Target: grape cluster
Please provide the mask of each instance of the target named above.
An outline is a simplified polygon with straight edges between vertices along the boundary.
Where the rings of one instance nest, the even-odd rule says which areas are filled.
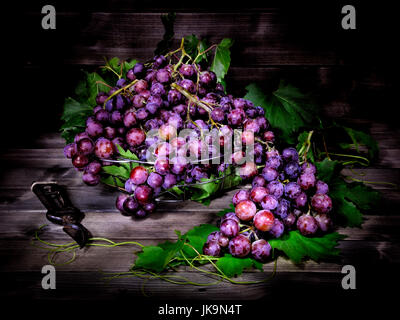
[[[236,212],[228,212],[219,221],[219,231],[214,232],[209,235],[203,249],[204,254],[214,256],[220,256],[223,250],[228,250],[231,255],[237,257],[245,257],[251,254],[255,259],[264,262],[270,257],[271,247],[267,240],[281,237],[286,230],[298,230],[303,236],[311,236],[318,233],[324,233],[330,230],[332,226],[332,220],[329,213],[332,209],[332,201],[328,194],[329,188],[326,183],[316,178],[316,168],[313,164],[305,162],[300,165],[298,152],[293,148],[289,147],[280,152],[274,148],[267,150],[265,156],[265,166],[252,180],[252,186],[250,190],[244,189],[237,191],[233,196],[232,201]]]
[[[82,181],[91,187],[99,183],[102,167],[114,164],[120,157],[117,145],[135,154],[142,163],[133,167],[123,189],[124,193],[120,194],[116,201],[116,207],[121,213],[138,217],[144,217],[156,209],[155,199],[165,191],[179,184],[192,184],[214,176],[220,176],[230,165],[237,167],[242,178],[248,179],[257,175],[257,165],[264,163],[267,145],[273,143],[275,138],[264,115],[264,109],[243,98],[236,98],[224,92],[224,88],[217,80],[216,74],[209,69],[204,59],[201,63],[193,63],[193,59],[183,60],[173,63],[173,56],[155,56],[149,63],[138,63],[114,84],[108,93],[99,92],[96,98],[97,105],[93,110],[93,115],[86,120],[86,129],[75,136],[74,142],[65,146],[64,153],[76,169],[83,172]],[[227,147],[232,141],[239,141],[241,146],[231,152],[229,158],[214,164],[198,159],[219,159],[227,154]],[[245,148],[252,146],[251,154],[253,161],[245,161]],[[191,133],[183,138],[178,134],[185,129],[191,129]],[[235,134],[235,129],[241,129],[240,134]],[[155,158],[149,162],[149,157]]]

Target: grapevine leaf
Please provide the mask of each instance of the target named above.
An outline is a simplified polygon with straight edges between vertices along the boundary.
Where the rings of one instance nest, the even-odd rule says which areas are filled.
[[[106,82],[99,74],[94,72],[90,73],[85,72],[86,74],[87,87],[88,93],[88,97],[87,102],[90,106],[94,107],[96,104],[96,97],[99,92],[103,92],[107,93],[110,89],[109,87],[103,84],[103,83],[107,83]]]
[[[200,184],[192,185],[191,188],[196,189],[191,198],[191,200],[192,200],[196,201],[205,199],[210,197],[218,191],[219,186],[217,181],[211,181],[215,179],[213,178],[209,178],[211,179],[202,178],[204,179],[201,179],[202,184]]]
[[[216,262],[217,267],[227,276],[230,277],[237,276],[242,274],[244,269],[248,269],[252,267],[256,267],[257,269],[262,270],[262,264],[251,258],[238,258],[234,257],[230,254],[226,254]]]
[[[176,15],[173,11],[169,13],[161,16],[161,18],[164,28],[164,33],[163,38],[157,45],[157,47],[155,51],[155,55],[159,55],[167,53],[169,49],[171,46],[174,36],[174,24],[176,17]]]
[[[137,258],[134,265],[134,268],[142,268],[147,270],[151,270],[159,273],[165,269],[169,263],[172,258],[176,256],[177,252],[181,250],[184,244],[185,240],[185,236],[178,235],[178,240],[174,243],[167,241],[163,243],[156,246],[148,246],[143,248],[142,251],[137,254]]]
[[[268,97],[265,95],[257,85],[251,84],[246,87],[247,93],[244,98],[250,100],[256,105],[262,106],[265,110],[266,117],[274,128],[279,129],[282,133],[281,137],[286,142],[291,144],[295,143],[295,135],[299,130],[303,128],[305,129],[315,127],[318,119],[318,111],[316,107],[307,96],[303,94],[296,88],[290,85],[286,85],[281,81],[279,88]]]
[[[218,212],[217,215],[217,216],[221,217],[227,213],[230,212],[235,212],[235,208],[233,204],[231,203],[229,208],[224,209]]]
[[[187,241],[190,246],[185,245],[183,248],[184,255],[188,258],[192,258],[197,256],[197,252],[202,253],[203,247],[207,239],[208,235],[212,232],[219,230],[215,225],[207,224],[203,224],[195,227],[193,229],[189,230],[186,234]],[[195,248],[196,252],[192,249]],[[191,246],[194,248],[189,247]]]
[[[317,173],[318,179],[319,179],[329,184],[331,182],[332,178],[339,175],[341,168],[341,166],[338,161],[333,161],[326,158],[322,161],[318,162],[315,163],[317,169]]]
[[[108,166],[103,166],[102,169],[105,173],[121,178],[125,180],[129,179],[130,171],[129,171],[125,168],[123,166],[119,166],[112,165]]]
[[[352,129],[352,128],[347,127],[343,127],[343,128],[347,133],[351,139],[353,143],[353,145],[341,143],[340,146],[345,149],[349,149],[353,147],[354,146],[357,152],[360,153],[359,146],[362,145],[366,147],[367,147],[370,160],[371,159],[375,159],[379,153],[379,149],[377,141],[374,139],[368,134],[364,132]]]
[[[331,181],[329,194],[332,199],[335,212],[344,217],[346,226],[353,227],[361,227],[363,220],[361,210],[367,210],[376,205],[380,198],[379,193],[371,188],[359,182],[347,183],[341,178],[337,178]]]
[[[186,53],[193,58],[197,55],[197,49],[199,44],[199,40],[196,35],[193,35],[192,33],[192,35],[184,37],[184,48]]]
[[[300,234],[298,230],[294,231],[291,231],[287,234],[283,235],[281,238],[269,240],[271,247],[283,251],[289,259],[291,259],[295,264],[300,263],[303,259],[308,258],[317,261],[324,259],[332,258],[336,257],[340,254],[340,250],[336,248],[338,245],[338,241],[343,239],[347,236],[337,233],[337,232],[326,234],[320,237],[306,237]]]
[[[198,45],[198,49],[199,53],[204,52],[208,47],[207,41],[205,40],[200,40]],[[207,54],[208,53],[200,55],[196,62],[201,62],[204,58],[204,60],[208,61]]]
[[[136,154],[132,153],[128,148],[126,151],[118,144],[115,146],[117,146],[119,154],[124,158],[134,160],[139,160],[139,159]],[[137,166],[139,164],[135,163],[132,163],[133,166]]]
[[[316,163],[318,179],[322,180],[329,184],[330,191],[328,195],[332,198],[334,211],[344,218],[346,226],[353,227],[360,227],[363,221],[361,210],[369,210],[380,201],[380,194],[371,188],[359,182],[347,183],[340,175],[340,171],[341,167],[338,161],[333,161],[326,159]]]
[[[224,79],[227,72],[229,68],[231,60],[230,53],[230,48],[233,44],[233,40],[228,38],[224,38],[217,46],[215,51],[215,55],[211,66],[211,70],[216,74],[218,82],[220,82]]]
[[[69,97],[65,100],[64,105],[63,113],[61,117],[64,123],[61,128],[62,136],[66,141],[68,143],[72,142],[75,135],[80,132],[84,130],[87,117],[91,115],[92,109],[87,103],[83,103]]]
[[[119,187],[124,188],[125,183],[121,181],[118,177],[113,176],[109,176],[107,177],[101,177],[101,182],[104,184],[115,187]]]
[[[134,59],[128,62],[129,61],[122,61],[117,57],[113,57],[112,59],[108,60],[106,60],[106,66],[110,67],[112,69],[118,74],[122,76],[124,78],[126,78],[126,73],[127,73],[129,69],[133,68],[134,66],[138,61]],[[107,71],[107,68],[103,68],[103,71]],[[122,63],[122,68],[121,66]],[[122,75],[121,73],[122,70]]]

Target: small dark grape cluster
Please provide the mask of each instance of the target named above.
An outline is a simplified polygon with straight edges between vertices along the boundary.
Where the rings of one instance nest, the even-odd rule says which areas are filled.
[[[85,131],[75,136],[74,142],[65,146],[64,153],[76,169],[83,172],[82,179],[89,186],[99,184],[103,166],[119,164],[114,162],[121,159],[117,145],[135,154],[141,162],[132,169],[123,189],[124,193],[117,197],[116,206],[121,213],[138,217],[144,217],[156,209],[155,197],[178,184],[192,184],[219,175],[232,165],[238,167],[240,176],[247,178],[254,177],[257,172],[257,165],[261,165],[265,158],[266,147],[274,142],[274,134],[270,129],[262,107],[255,106],[251,101],[229,95],[224,92],[224,88],[217,80],[216,74],[206,65],[195,63],[193,59],[187,59],[184,64],[181,59],[173,64],[174,55],[156,56],[148,63],[138,63],[122,77],[118,80],[108,93],[100,92],[96,98],[97,105],[93,110],[93,115],[87,119]],[[205,153],[211,158],[219,158],[226,154],[224,147],[230,141],[239,138],[244,148],[233,152],[229,161],[213,164],[188,160],[188,154],[194,155],[195,160]],[[253,145],[253,162],[244,161],[245,154],[244,147]],[[209,137],[202,135],[206,131],[218,136],[218,150]],[[195,133],[183,138],[177,134],[184,129],[191,129]],[[234,137],[234,129],[241,129],[240,137]],[[152,162],[148,161],[149,153],[156,158]],[[153,130],[157,130],[157,135],[148,135]]]
[[[320,233],[327,233],[332,227],[332,220],[330,214],[332,207],[332,201],[328,194],[329,188],[326,183],[316,178],[316,167],[312,164],[307,162],[299,163],[299,155],[295,148],[285,148],[281,153],[273,147],[266,151],[265,166],[252,180],[252,188],[239,190],[234,194],[232,201],[236,212],[228,212],[221,219],[219,223],[219,230],[210,234],[203,249],[204,254],[212,256],[220,256],[224,250],[228,250],[232,256],[241,257],[253,256],[256,260],[264,262],[270,257],[271,247],[267,240],[281,237],[288,230],[298,230],[303,236],[310,236]]]

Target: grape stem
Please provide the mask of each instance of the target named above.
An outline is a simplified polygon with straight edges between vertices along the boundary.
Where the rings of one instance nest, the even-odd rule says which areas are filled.
[[[205,110],[209,113],[211,113],[212,109],[212,108],[208,106],[203,102],[196,97],[191,94],[176,83],[172,83],[171,86],[173,88],[178,91],[185,96],[189,100]]]
[[[105,106],[107,102],[115,96],[129,88],[135,84],[140,80],[136,79],[132,81],[132,82],[125,86],[117,90],[112,94],[105,100],[103,105],[103,109],[105,109]]]

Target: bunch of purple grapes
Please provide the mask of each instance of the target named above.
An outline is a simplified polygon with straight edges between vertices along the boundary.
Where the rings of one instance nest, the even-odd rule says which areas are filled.
[[[252,188],[239,190],[234,195],[232,201],[236,211],[227,213],[219,221],[219,230],[210,234],[203,248],[204,255],[220,256],[225,249],[234,257],[245,257],[251,254],[256,260],[264,262],[269,258],[271,251],[271,246],[267,240],[281,237],[288,230],[298,230],[303,236],[310,236],[320,233],[327,233],[333,226],[330,214],[332,207],[332,201],[328,194],[329,188],[326,183],[316,178],[316,168],[313,164],[306,162],[299,164],[299,155],[295,148],[285,148],[280,154],[274,147],[266,151],[265,165],[260,173],[252,179]]]
[[[179,184],[192,184],[214,176],[219,176],[231,165],[238,166],[240,175],[244,178],[253,177],[257,172],[257,165],[262,164],[265,158],[266,145],[272,144],[275,138],[264,115],[264,109],[243,98],[235,98],[225,93],[214,72],[210,71],[208,66],[191,63],[172,63],[172,57],[156,56],[151,62],[144,64],[138,63],[126,73],[126,78],[121,77],[108,93],[99,92],[96,98],[97,105],[93,108],[93,115],[86,119],[86,129],[75,136],[74,142],[65,146],[64,153],[76,169],[83,172],[82,181],[90,186],[99,184],[103,166],[114,165],[120,157],[117,145],[135,154],[142,165],[134,167],[125,183],[124,193],[117,197],[116,206],[123,214],[144,217],[155,210],[156,206],[155,198],[164,192]],[[201,155],[207,154],[210,159],[219,158],[225,153],[224,148],[234,137],[234,129],[243,129],[240,137],[243,147],[253,145],[254,162],[244,162],[244,149],[235,150],[229,160],[218,164],[205,163],[199,160]],[[204,138],[204,130],[217,135],[219,149],[212,143],[211,138]],[[191,129],[195,133],[183,138],[177,135],[182,129]],[[148,161],[149,153],[156,158],[152,162]],[[148,134],[157,129],[157,136]],[[192,158],[188,159],[189,153]]]

